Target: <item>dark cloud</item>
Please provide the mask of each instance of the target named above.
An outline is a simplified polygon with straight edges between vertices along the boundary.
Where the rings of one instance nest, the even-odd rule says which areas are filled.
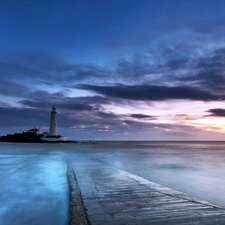
[[[46,108],[52,105],[50,102],[46,101],[40,101],[26,100],[22,100],[18,102],[23,105],[23,106],[42,109]]]
[[[129,60],[122,59],[118,60],[113,63],[105,65],[83,64],[69,64],[63,59],[52,56],[48,54],[46,55],[39,52],[22,54],[19,55],[15,53],[7,57],[5,62],[0,62],[0,70],[1,68],[0,76],[20,81],[25,80],[25,81],[29,80],[29,84],[43,84],[48,86],[59,85],[65,87],[71,87],[75,84],[82,82],[94,84],[117,83],[143,83],[151,81],[155,83],[160,83],[160,79],[162,79],[162,73],[168,72],[168,66],[171,70],[180,66],[181,68],[187,59],[180,53],[186,48],[179,45],[173,49],[170,49],[165,46],[162,46],[160,51],[148,51],[135,55]],[[183,58],[179,59],[178,55]],[[162,58],[166,58],[166,60]]]
[[[20,100],[19,103],[26,107],[30,107],[36,109],[43,109],[45,110],[50,108],[54,105],[64,111],[88,111],[88,112],[93,110],[95,111],[101,109],[103,103],[104,104],[111,104],[111,100],[104,97],[98,96],[76,97],[65,97],[62,93],[58,93],[50,94],[49,92],[43,91],[38,91],[34,93],[32,93],[32,98],[33,100],[28,99]]]
[[[176,78],[182,82],[189,82],[197,84],[201,87],[203,88],[205,87],[212,90],[217,91],[223,91],[223,88],[225,84],[225,77],[224,73],[225,67],[224,60],[225,62],[225,49],[218,49],[213,52],[210,53],[209,56],[198,57],[197,59],[193,60],[191,65],[189,65],[189,71],[192,71],[188,74],[183,74],[183,76],[180,76]]]
[[[20,126],[24,127],[41,126],[44,124],[48,124],[49,123],[50,113],[42,109],[38,110],[39,109],[25,108],[24,108],[4,107],[1,107],[0,110],[0,123],[2,127],[9,127]]]
[[[118,119],[118,115],[115,114],[111,112],[107,112],[99,111],[98,110],[97,115],[100,119],[101,118],[113,120],[117,120]]]
[[[9,81],[2,79],[1,78],[0,87],[0,94],[6,96],[12,96],[19,97],[24,96],[29,92],[29,88],[27,88],[27,87],[13,81]]]
[[[10,107],[10,105],[8,103],[2,102],[0,100],[0,107]]]
[[[195,85],[213,90],[218,87],[220,91],[225,83],[225,78],[223,72],[225,68],[224,62],[225,58],[225,49],[218,49],[210,53],[208,57],[204,56],[196,55],[194,46],[186,43],[182,43],[171,47],[165,45],[161,45],[157,49],[148,51],[134,55],[131,59],[121,59],[107,65],[81,64],[68,64],[65,60],[51,56],[44,56],[39,53],[33,54],[25,54],[20,57],[8,57],[6,62],[0,62],[0,76],[4,79],[6,77],[21,85],[21,82],[24,86],[31,87],[34,85],[44,85],[43,88],[55,86],[56,85],[62,88],[74,88],[77,84],[82,83],[96,85],[116,84],[117,83],[139,85],[143,84],[177,86],[191,86]]]
[[[86,85],[82,85],[76,86],[81,89],[90,90],[106,96],[123,99],[134,100],[139,100],[146,101],[144,100],[154,101],[158,101],[174,99],[176,100],[181,99],[192,100],[211,101],[215,101],[225,99],[224,95],[219,95],[213,94],[208,91],[200,90],[199,88],[188,86],[177,86],[171,87],[167,86],[145,85],[120,85],[114,86],[104,86]]]
[[[31,92],[25,97],[30,97],[28,98],[36,101],[50,101],[48,102],[55,101],[59,101],[64,100],[65,97],[63,92],[48,93],[50,92],[43,90],[36,90],[38,91]]]
[[[215,109],[211,109],[207,111],[207,112],[211,113],[207,116],[223,117],[225,117],[225,109],[217,108]]]
[[[149,115],[141,114],[131,114],[130,117],[138,119],[157,119],[154,117]]]
[[[117,62],[114,66],[117,77],[114,81],[120,81],[120,83],[128,84],[149,84],[162,85],[167,84],[184,86],[191,85],[189,86],[197,85],[200,87],[207,88],[212,90],[225,84],[225,78],[224,74],[225,66],[224,62],[225,60],[225,48],[217,49],[206,54],[200,55],[198,51],[199,47],[198,45],[185,42],[180,42],[182,43],[169,47],[168,45],[164,44],[159,45],[155,50],[150,50],[136,55],[129,60],[123,59]]]
[[[48,101],[38,101],[26,100],[22,100],[19,102],[25,106],[35,108],[40,108],[38,109],[45,108],[45,109],[48,108],[52,107],[52,105],[58,105],[56,106],[62,109],[73,110],[93,110],[94,108],[93,106],[86,104],[82,104],[74,102],[56,102],[57,101],[51,103]]]
[[[45,73],[41,72],[37,69],[33,68],[31,68],[27,65],[24,66],[23,64],[11,62],[10,58],[8,62],[0,62],[0,77],[5,78],[18,80],[30,78],[34,79],[41,78],[41,77],[44,78],[50,79],[51,77],[51,76]]]
[[[186,57],[184,57],[184,58],[172,60],[168,61],[166,65],[165,66],[170,68],[171,70],[182,69],[180,68],[185,68],[190,61],[190,59]]]
[[[180,117],[184,117],[188,115],[189,114],[178,114],[175,116]]]
[[[116,65],[115,66],[115,71],[118,76],[120,79],[123,78],[123,80],[128,81],[132,83],[143,82],[141,81],[146,80],[146,76],[151,76],[151,74],[159,73],[162,69],[159,68],[151,62],[151,55],[146,55],[142,54],[144,55],[137,55],[130,61],[122,60],[118,61]],[[137,82],[137,78],[139,79]]]
[[[203,84],[210,88],[219,88],[225,84],[225,79],[224,75],[219,72],[215,70],[211,70],[213,69],[206,71],[205,71],[199,74],[194,78],[197,79],[198,79],[203,82]]]
[[[92,80],[92,82],[95,82],[95,79],[100,80],[103,78],[110,78],[111,74],[112,76],[112,71],[102,66],[92,65],[65,65],[67,66],[63,66],[61,73],[63,73],[67,75],[67,81],[72,82],[77,82],[87,80],[85,81]]]

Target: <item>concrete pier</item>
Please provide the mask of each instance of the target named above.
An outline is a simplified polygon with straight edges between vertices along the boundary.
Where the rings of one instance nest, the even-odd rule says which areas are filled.
[[[116,169],[95,159],[90,160],[76,161],[69,162],[68,176],[74,191],[71,192],[71,225],[81,224],[104,225],[102,224],[113,225],[123,225],[127,224],[138,225],[147,225],[151,224],[158,225],[189,225],[199,224],[206,225],[220,225],[225,224],[225,210],[221,208],[204,201],[189,197],[182,193],[165,187],[124,171]]]

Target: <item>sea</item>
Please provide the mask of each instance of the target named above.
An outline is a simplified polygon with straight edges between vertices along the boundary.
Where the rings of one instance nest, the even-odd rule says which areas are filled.
[[[64,225],[68,224],[69,218],[69,191],[67,177],[67,165],[68,161],[77,160],[86,158],[90,160],[98,160],[107,164],[115,168],[121,169],[144,178],[148,180],[182,192],[189,196],[198,198],[219,206],[225,208],[225,142],[180,142],[128,141],[99,141],[91,143],[44,144],[38,143],[0,143],[0,224],[7,225],[20,225],[24,224],[35,225]]]

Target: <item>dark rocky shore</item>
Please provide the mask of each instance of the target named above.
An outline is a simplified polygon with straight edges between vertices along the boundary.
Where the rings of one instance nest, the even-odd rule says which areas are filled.
[[[37,135],[36,133],[22,132],[24,133],[20,133],[8,134],[4,136],[1,136],[0,139],[1,142],[29,142],[27,143],[32,142],[30,143],[36,142],[34,143],[39,142],[37,143],[42,142],[40,138],[43,136],[41,135]]]
[[[79,143],[76,141],[69,140],[65,141],[56,141],[54,142],[41,140],[41,137],[45,134],[39,134],[39,135],[34,132],[24,132],[20,133],[8,134],[4,136],[0,136],[0,142],[7,142],[24,143]]]

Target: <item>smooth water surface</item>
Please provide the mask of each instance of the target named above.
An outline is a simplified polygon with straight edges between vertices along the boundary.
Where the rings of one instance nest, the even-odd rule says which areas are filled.
[[[152,181],[185,193],[191,196],[199,198],[220,206],[225,207],[225,196],[222,194],[225,189],[225,142],[99,142],[96,144],[22,144],[0,143],[0,181],[1,185],[0,194],[0,224],[9,225],[9,224],[20,225],[24,224],[35,225],[45,225],[49,224],[64,225],[68,223],[68,215],[69,197],[67,180],[66,176],[67,164],[67,160],[80,159],[86,158],[100,161],[140,176]]]

